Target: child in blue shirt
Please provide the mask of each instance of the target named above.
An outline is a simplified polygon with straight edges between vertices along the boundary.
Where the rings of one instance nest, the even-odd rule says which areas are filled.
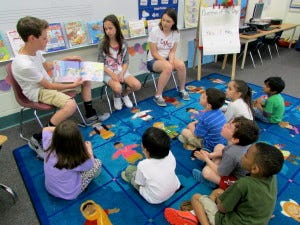
[[[184,145],[188,145],[193,146],[196,148],[201,148],[211,152],[217,144],[223,143],[222,144],[226,143],[225,139],[221,136],[221,132],[222,128],[226,122],[226,119],[220,108],[225,102],[225,94],[221,91],[215,88],[209,88],[200,96],[200,103],[204,108],[204,110],[199,112],[196,116],[196,120],[188,124],[187,128],[183,129],[181,133],[178,138]]]

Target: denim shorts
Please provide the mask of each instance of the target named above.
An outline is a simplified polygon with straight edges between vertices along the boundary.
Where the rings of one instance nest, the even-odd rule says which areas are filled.
[[[153,70],[153,66],[156,61],[156,59],[151,59],[153,60],[147,61],[147,69],[151,72],[156,72]]]

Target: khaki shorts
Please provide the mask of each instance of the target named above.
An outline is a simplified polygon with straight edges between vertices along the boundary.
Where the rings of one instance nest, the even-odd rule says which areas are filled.
[[[209,221],[211,225],[215,225],[215,215],[218,211],[218,209],[216,203],[212,200],[206,195],[202,195],[199,199],[200,203],[202,204],[204,208]]]
[[[51,89],[47,89],[41,88],[43,89],[40,89],[38,97],[39,102],[55,106],[55,107],[60,108],[64,107],[67,102],[68,101],[72,98],[71,97],[60,91],[55,90]]]

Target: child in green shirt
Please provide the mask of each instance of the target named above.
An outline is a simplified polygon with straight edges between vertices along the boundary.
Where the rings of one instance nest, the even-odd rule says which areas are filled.
[[[196,194],[192,196],[191,204],[193,211],[181,211],[170,208],[166,208],[164,213],[167,221],[173,225],[198,225],[199,222],[202,225],[262,225],[267,225],[274,210],[277,196],[277,183],[275,175],[281,170],[284,160],[283,156],[280,150],[275,147],[262,142],[259,142],[252,145],[242,159],[242,167],[250,172],[250,175],[239,179],[224,191],[221,189],[217,189],[212,192],[210,196]]]
[[[285,109],[284,100],[280,93],[282,92],[282,91],[285,87],[285,82],[280,78],[282,77],[270,77],[264,81],[263,91],[267,94],[268,98],[266,99],[263,97],[258,98],[254,103],[254,110],[255,118],[267,123],[277,123],[281,122],[284,114]]]

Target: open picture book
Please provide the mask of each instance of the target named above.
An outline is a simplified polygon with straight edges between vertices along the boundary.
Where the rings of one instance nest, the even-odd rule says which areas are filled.
[[[104,63],[85,61],[81,62],[77,61],[62,61],[56,60],[55,62],[54,60],[53,78],[55,82],[73,82],[80,78],[81,78],[85,81],[90,81],[101,82],[103,81]]]

